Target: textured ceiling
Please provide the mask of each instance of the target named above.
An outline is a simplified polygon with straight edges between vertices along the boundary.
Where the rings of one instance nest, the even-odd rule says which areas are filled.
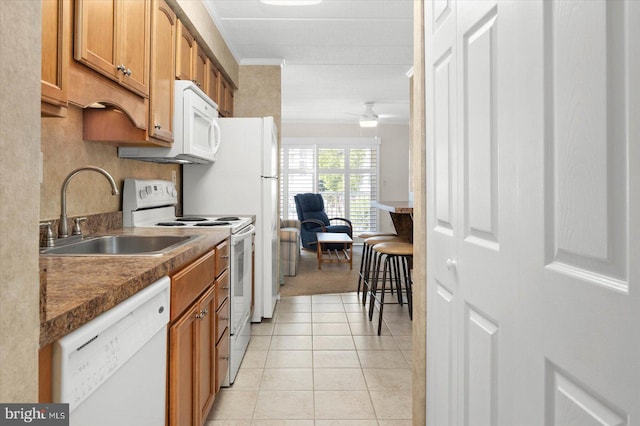
[[[364,102],[375,101],[374,111],[380,115],[382,121],[407,123],[409,119],[409,80],[406,74],[412,66],[413,51],[412,28],[413,0],[326,0],[315,6],[272,6],[263,4],[258,0],[203,0],[236,58],[240,64],[273,63],[284,60],[282,76],[282,117],[284,122],[356,122],[364,110]]]

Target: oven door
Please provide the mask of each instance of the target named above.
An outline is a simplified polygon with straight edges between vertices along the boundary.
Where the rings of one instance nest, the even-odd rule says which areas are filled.
[[[230,335],[237,335],[249,319],[252,301],[252,261],[253,239],[255,233],[255,229],[254,225],[249,225],[241,230],[237,233],[231,235],[231,263],[230,267],[231,293],[230,298],[231,306]]]

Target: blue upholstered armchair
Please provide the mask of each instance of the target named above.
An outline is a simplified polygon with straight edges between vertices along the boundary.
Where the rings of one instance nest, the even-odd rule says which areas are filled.
[[[329,218],[324,210],[324,202],[321,194],[309,193],[299,194],[294,196],[298,218],[301,223],[301,238],[303,248],[315,250],[317,241],[316,232],[322,232],[346,233],[352,238],[352,223],[348,219],[342,218]],[[344,224],[336,225],[330,225],[333,220],[342,221]],[[343,247],[339,243],[338,248]]]

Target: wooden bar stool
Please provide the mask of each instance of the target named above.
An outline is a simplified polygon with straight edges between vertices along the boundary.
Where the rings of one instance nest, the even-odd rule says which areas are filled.
[[[390,235],[381,235],[370,237],[364,240],[363,245],[363,251],[361,261],[358,283],[357,293],[359,294],[362,285],[363,296],[362,301],[363,305],[366,304],[366,298],[367,290],[371,288],[368,282],[371,270],[371,260],[372,256],[371,247],[382,242],[399,241],[403,241],[401,238],[392,234]]]
[[[413,244],[406,242],[381,242],[372,246],[376,260],[372,280],[369,313],[369,320],[373,320],[373,313],[376,302],[379,304],[379,314],[378,335],[381,334],[382,321],[385,299],[387,276],[390,286],[388,291],[393,292],[393,286],[395,282],[398,302],[385,302],[388,303],[397,303],[402,304],[402,284],[404,283],[410,317],[412,320],[412,284],[411,271],[413,259]],[[382,286],[378,290],[378,283],[380,280],[380,270],[383,265],[382,278]]]

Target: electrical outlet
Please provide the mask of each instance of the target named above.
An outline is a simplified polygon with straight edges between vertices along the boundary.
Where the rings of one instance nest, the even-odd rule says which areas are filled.
[[[174,187],[177,183],[177,174],[175,170],[172,170],[171,174],[171,178],[174,185]]]

